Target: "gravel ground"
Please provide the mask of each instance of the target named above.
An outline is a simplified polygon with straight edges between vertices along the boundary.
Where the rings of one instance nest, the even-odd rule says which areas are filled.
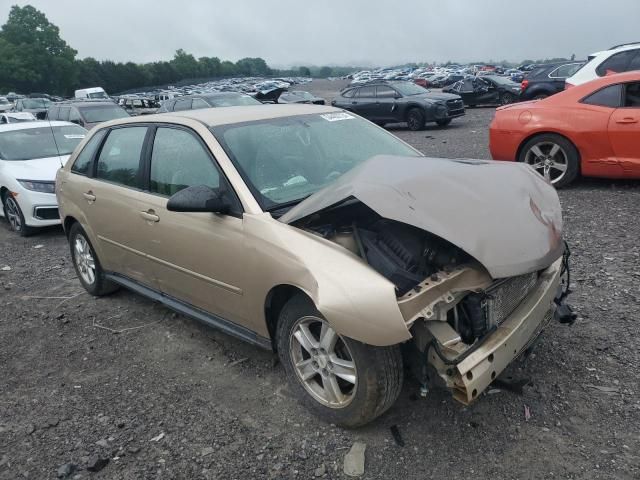
[[[344,430],[322,422],[308,414],[288,392],[283,372],[271,355],[212,330],[125,290],[98,300],[83,293],[70,262],[66,240],[60,228],[53,228],[26,239],[15,237],[0,219],[0,479],[55,479],[60,468],[74,470],[68,478],[153,479],[346,478],[342,471],[344,455],[356,440],[367,444],[365,479],[488,478],[506,479],[569,478],[573,479],[640,478],[640,357],[638,325],[640,311],[639,182],[582,181],[560,193],[565,216],[566,236],[572,247],[575,288],[571,300],[580,316],[572,327],[552,323],[530,358],[509,368],[508,375],[533,381],[521,395],[494,388],[468,408],[454,403],[446,392],[433,391],[424,399],[417,396],[418,385],[408,380],[396,405],[375,423],[358,430]],[[399,126],[390,130],[430,156],[488,158],[487,129],[494,109],[471,109],[449,127],[410,132]],[[315,82],[309,90],[331,99],[343,82]],[[396,425],[405,445],[398,446],[389,430]]]

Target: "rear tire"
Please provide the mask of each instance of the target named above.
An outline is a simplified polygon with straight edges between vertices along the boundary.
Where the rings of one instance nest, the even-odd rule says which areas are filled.
[[[38,229],[26,225],[25,219],[22,211],[17,201],[7,191],[3,196],[2,200],[4,215],[9,225],[10,230],[23,237],[26,237],[34,234]]]
[[[287,374],[289,383],[302,404],[323,420],[345,427],[356,427],[366,424],[381,415],[392,406],[401,391],[404,374],[400,346],[382,347],[370,346],[337,334],[316,308],[311,300],[303,294],[298,294],[287,302],[280,313],[276,334],[278,354]]]
[[[541,94],[537,94],[532,97],[532,100],[542,100],[548,98],[549,95],[544,93],[539,93]]]
[[[423,111],[419,108],[414,107],[409,110],[407,114],[407,124],[409,129],[413,131],[417,131],[423,129],[425,125],[425,115]]]
[[[114,292],[119,289],[118,285],[106,279],[105,275],[98,258],[85,232],[79,223],[74,223],[70,229],[69,234],[69,241],[71,256],[76,273],[80,282],[87,292],[94,296],[103,296]]]
[[[571,183],[578,177],[580,168],[580,156],[576,147],[566,138],[556,134],[541,134],[535,136],[526,142],[521,149],[517,161],[529,164],[539,173],[544,176],[548,175],[550,182],[557,188],[561,188]]]

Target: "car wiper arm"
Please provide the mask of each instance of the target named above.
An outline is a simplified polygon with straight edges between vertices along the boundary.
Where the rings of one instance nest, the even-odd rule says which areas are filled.
[[[265,211],[270,212],[275,211],[294,206],[301,202],[310,196],[311,194],[305,196],[298,199],[292,200],[287,202],[279,203],[265,209]]]

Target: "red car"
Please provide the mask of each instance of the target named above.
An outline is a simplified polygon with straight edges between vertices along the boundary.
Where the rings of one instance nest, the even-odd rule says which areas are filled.
[[[568,184],[580,175],[592,177],[619,178],[640,178],[640,70],[601,78],[572,88],[542,100],[519,103],[498,108],[490,127],[490,152],[495,160],[519,161],[528,163],[558,188]]]

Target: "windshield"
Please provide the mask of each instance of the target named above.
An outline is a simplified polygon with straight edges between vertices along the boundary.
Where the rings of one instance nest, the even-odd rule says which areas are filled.
[[[93,92],[95,93],[90,93],[88,94],[88,98],[93,99],[107,99],[109,98],[106,94],[105,92]]]
[[[47,99],[43,98],[39,98],[35,99],[23,99],[23,107],[27,109],[44,109],[48,108],[51,103],[51,101]]]
[[[58,156],[71,154],[75,148],[88,132],[83,128],[75,125],[67,126],[48,126],[8,131],[0,133],[0,158],[4,160],[19,161]],[[55,134],[55,142],[52,132]]]
[[[421,155],[394,136],[364,120],[344,112],[334,112],[325,114],[305,115],[213,127],[212,131],[236,166],[263,209],[273,210],[296,203],[322,188],[367,159],[380,154],[415,156]]]
[[[124,109],[114,104],[110,105],[92,106],[82,107],[79,109],[84,118],[87,123],[96,123],[103,122],[115,119],[128,117],[129,115]]]
[[[208,97],[206,99],[208,103],[215,107],[242,106],[253,105],[260,104],[260,102],[249,96],[243,95],[222,95],[218,96],[214,96]]]
[[[423,94],[428,93],[428,91],[424,88],[411,82],[399,82],[397,83],[393,83],[392,85],[401,95],[405,96],[409,96]]]
[[[9,102],[6,98],[2,97],[0,97],[0,104],[9,104]]]
[[[307,100],[310,100],[315,98],[313,95],[308,92],[304,91],[294,91],[289,93],[300,97]]]

